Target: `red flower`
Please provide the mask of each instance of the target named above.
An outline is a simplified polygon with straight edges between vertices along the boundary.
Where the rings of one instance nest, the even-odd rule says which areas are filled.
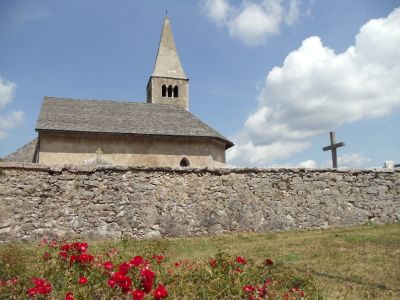
[[[135,256],[131,261],[130,259],[130,264],[135,267],[137,267],[145,263],[145,262],[142,256]]]
[[[106,270],[112,270],[114,266],[113,265],[111,261],[108,261],[103,264],[103,265]]]
[[[119,272],[123,274],[124,275],[126,275],[128,272],[130,268],[130,265],[128,263],[124,262],[120,264],[118,268]]]
[[[77,251],[82,252],[86,252],[88,247],[88,245],[85,241],[84,243],[77,243],[76,247]]]
[[[237,255],[236,260],[239,264],[245,265],[246,263],[246,261],[244,257],[238,256]]]
[[[94,260],[94,256],[91,255],[86,253],[83,253],[79,255],[78,260],[80,261],[81,265],[89,264]]]
[[[174,263],[175,267],[179,267],[181,263],[180,262],[176,262]]]
[[[27,296],[32,297],[33,297],[37,294],[37,290],[34,286],[33,288],[28,289],[27,294]]]
[[[118,271],[119,272],[115,272],[112,278],[117,282],[122,281],[124,279],[125,275]]]
[[[28,289],[27,294],[28,296],[32,297],[36,295],[37,294],[47,294],[51,292],[52,291],[52,287],[50,283],[46,280],[39,278],[32,278],[32,281],[35,286],[35,287]]]
[[[255,289],[252,285],[247,285],[243,286],[242,290],[247,293],[252,293],[256,290]]]
[[[72,292],[68,291],[70,292],[67,292],[65,296],[65,300],[74,300],[74,296]]]
[[[132,281],[131,278],[122,273],[118,271],[119,272],[115,272],[112,277],[108,279],[108,285],[112,288],[116,285],[117,285],[122,288],[123,292],[126,293],[130,292],[131,290]]]
[[[46,261],[50,259],[50,253],[46,252],[45,254],[44,252],[43,259],[43,260],[47,260]]]
[[[65,251],[61,251],[59,254],[59,258],[60,257],[65,260],[67,259],[68,255],[69,254]]]
[[[297,293],[300,297],[304,298],[305,295],[303,291],[299,288],[292,288],[293,293]]]
[[[211,267],[215,268],[217,264],[217,260],[215,259],[211,259],[209,262]]]
[[[74,263],[74,262],[79,260],[79,257],[76,255],[71,255],[69,260],[71,265],[72,264]]]
[[[141,281],[143,286],[144,292],[149,293],[152,289],[153,284],[154,280],[154,272],[149,269],[142,269],[141,271],[142,279]]]
[[[168,295],[167,291],[164,285],[163,284],[159,284],[156,289],[153,293],[154,298],[155,300],[159,300],[163,298],[166,298]]]
[[[88,281],[89,280],[85,277],[80,277],[78,283],[79,281],[79,284],[83,285],[87,283]]]
[[[138,289],[137,289],[132,292],[132,300],[143,300],[145,296],[145,294],[142,290]]]
[[[270,259],[266,259],[264,262],[264,264],[268,266],[272,266],[273,265],[273,261]]]
[[[130,277],[126,276],[124,276],[123,280],[119,281],[118,284],[122,289],[124,293],[128,293],[131,289],[132,281]]]
[[[268,294],[267,287],[268,286],[264,285],[260,287],[257,287],[257,291],[260,298],[261,297],[263,299],[267,298],[268,299],[270,298],[265,296],[269,295]]]
[[[165,258],[163,255],[153,255],[152,258],[156,260],[158,264]]]
[[[71,245],[67,244],[63,244],[65,245],[61,245],[61,250],[69,252],[71,249]]]
[[[304,299],[305,295],[303,291],[299,288],[293,288],[289,290],[284,294],[284,299],[292,299],[291,295],[293,295],[293,299],[297,299],[296,293],[302,299]]]
[[[41,294],[47,294],[51,292],[52,290],[52,288],[50,284],[47,284],[37,287],[38,293]]]
[[[108,284],[112,289],[116,284],[116,283],[115,279],[111,278],[109,278],[107,284],[108,282]]]

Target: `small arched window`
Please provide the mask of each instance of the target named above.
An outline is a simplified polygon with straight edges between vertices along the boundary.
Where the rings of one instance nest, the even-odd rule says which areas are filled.
[[[166,84],[162,85],[162,97],[166,97],[167,91],[166,85],[164,85]]]
[[[172,97],[173,89],[172,85],[169,85],[168,88],[168,97]]]
[[[180,167],[189,167],[190,165],[188,160],[184,157],[180,162]]]
[[[174,94],[173,92],[174,96],[174,97],[178,97],[178,86],[176,86],[178,85],[174,86]]]

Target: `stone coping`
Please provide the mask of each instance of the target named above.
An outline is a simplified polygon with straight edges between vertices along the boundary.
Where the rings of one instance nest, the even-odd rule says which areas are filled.
[[[15,169],[30,171],[40,171],[52,173],[61,173],[65,171],[73,173],[91,173],[104,171],[109,172],[143,171],[146,172],[162,172],[195,173],[211,173],[219,175],[226,175],[232,173],[278,173],[282,172],[307,173],[335,172],[338,173],[349,173],[353,174],[362,173],[400,173],[400,168],[389,169],[385,168],[351,169],[353,168],[340,168],[336,169],[330,168],[227,168],[203,168],[179,167],[175,168],[167,167],[151,167],[129,166],[82,165],[48,165],[32,163],[0,162],[0,170]]]

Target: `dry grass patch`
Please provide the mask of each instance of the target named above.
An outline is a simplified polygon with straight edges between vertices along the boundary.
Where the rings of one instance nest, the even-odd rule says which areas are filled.
[[[145,242],[148,245],[152,244],[178,258],[204,259],[213,255],[219,250],[235,255],[245,255],[257,261],[270,257],[278,264],[282,264],[296,272],[301,272],[309,274],[315,279],[317,286],[322,290],[325,299],[400,299],[400,224],[382,225],[371,224],[362,226],[333,229],[257,234],[247,234],[211,237],[187,238]],[[128,241],[128,248],[135,245],[141,247],[134,241]]]

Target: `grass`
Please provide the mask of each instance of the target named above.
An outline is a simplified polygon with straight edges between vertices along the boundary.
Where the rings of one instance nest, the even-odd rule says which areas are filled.
[[[293,273],[311,277],[325,299],[400,299],[400,223],[391,225],[368,225],[356,227],[322,230],[315,230],[258,234],[245,234],[225,236],[172,239],[165,239],[150,241],[140,241],[128,239],[116,241],[90,242],[92,251],[105,251],[111,248],[118,248],[121,256],[131,257],[136,254],[149,253],[156,251],[177,260],[186,259],[197,261],[207,260],[221,250],[229,255],[242,255],[260,264],[265,258],[271,258],[276,266],[280,266]],[[28,244],[9,244],[0,246],[0,276],[15,276],[24,272],[35,277],[35,256],[38,252],[36,245]],[[14,268],[6,261],[11,256],[18,259],[24,270]]]

